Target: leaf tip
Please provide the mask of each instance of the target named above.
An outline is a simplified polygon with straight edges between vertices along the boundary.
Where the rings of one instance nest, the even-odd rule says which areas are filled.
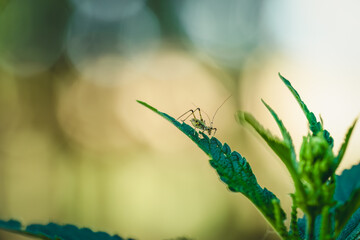
[[[136,101],[146,107],[155,112],[158,112],[158,110],[150,105],[140,100],[136,100]]]
[[[360,116],[359,114],[355,119],[353,123],[353,126],[355,126]]]
[[[140,100],[137,100],[135,101],[141,104],[146,106],[147,104],[144,102]]]
[[[262,103],[269,109],[269,105],[265,102],[265,100],[261,98]]]
[[[237,122],[243,125],[244,125],[245,121],[245,112],[241,111],[237,111],[235,114],[235,118]]]
[[[278,74],[280,78],[284,83],[291,91],[292,92],[294,91],[295,92],[297,93],[294,93],[292,94],[298,95],[298,93],[296,92],[294,88],[292,86],[289,80],[288,80],[279,73],[280,74]],[[298,97],[300,96],[296,96]]]

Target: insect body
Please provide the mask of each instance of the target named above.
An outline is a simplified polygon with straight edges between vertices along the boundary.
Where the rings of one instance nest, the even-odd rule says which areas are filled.
[[[190,121],[193,126],[198,129],[202,132],[205,132],[210,136],[214,130],[213,136],[214,135],[215,135],[217,128],[214,128],[213,125],[213,121],[215,116],[217,112],[221,107],[231,96],[231,94],[218,108],[215,113],[211,121],[210,120],[209,116],[204,112],[207,116],[209,118],[210,124],[208,127],[205,122],[205,121],[202,116],[200,108],[197,108],[194,110],[191,109],[183,114],[179,117],[178,116],[177,120],[189,113],[189,114],[185,119],[181,120],[183,122],[191,116],[193,117]],[[198,112],[199,116],[199,118],[196,117],[195,112]]]
[[[214,136],[217,130],[217,129],[212,127],[212,123],[211,121],[210,126],[207,126],[204,119],[202,117],[200,108],[195,108],[197,109],[193,110],[192,109],[186,112],[177,119],[179,119],[183,116],[189,113],[190,113],[186,118],[181,121],[183,122],[192,115],[193,117],[194,118],[190,119],[191,124],[196,128],[201,130],[203,132],[207,132],[209,137],[214,129]],[[195,112],[198,111],[200,119],[199,119],[195,116]]]

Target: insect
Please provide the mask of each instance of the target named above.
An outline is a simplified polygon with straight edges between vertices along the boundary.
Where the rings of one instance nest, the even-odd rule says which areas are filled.
[[[181,120],[183,122],[185,121],[191,116],[194,118],[190,119],[190,121],[193,126],[198,129],[203,133],[206,132],[210,137],[213,131],[214,131],[213,135],[215,135],[217,128],[214,128],[213,125],[213,121],[218,111],[222,106],[231,96],[231,95],[226,99],[225,99],[223,103],[219,106],[215,112],[211,121],[210,120],[209,116],[203,111],[207,116],[210,122],[210,124],[211,125],[207,126],[205,121],[202,116],[201,113],[202,112],[199,107],[195,109],[196,110],[191,109],[183,114],[179,117],[178,116],[177,120],[184,116],[184,115],[188,114],[188,115],[185,119]],[[198,112],[199,116],[199,118],[196,117],[195,112]]]

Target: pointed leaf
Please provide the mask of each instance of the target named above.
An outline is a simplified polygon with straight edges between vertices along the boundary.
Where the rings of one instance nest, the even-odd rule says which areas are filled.
[[[285,144],[289,148],[290,152],[290,155],[287,161],[290,161],[293,168],[296,169],[297,167],[296,155],[295,151],[290,134],[289,133],[285,127],[283,123],[278,116],[270,106],[263,100],[262,101],[264,105],[265,105],[272,115],[276,122],[280,130],[284,140],[283,140]]]
[[[124,240],[120,236],[116,235],[111,236],[104,232],[94,232],[87,228],[79,228],[73,225],[59,225],[54,223],[50,223],[46,225],[37,224],[33,224],[23,227],[20,222],[13,220],[6,221],[0,220],[0,229],[20,234],[39,238],[49,240],[111,240]]]
[[[242,123],[246,122],[247,123],[254,128],[254,129],[265,141],[275,153],[279,156],[282,161],[286,162],[290,162],[291,156],[292,155],[291,150],[287,144],[282,140],[275,136],[268,130],[263,127],[250,113],[238,111],[236,115],[237,119]]]
[[[305,115],[309,123],[309,127],[313,134],[314,135],[316,135],[319,131],[323,130],[323,128],[321,122],[318,122],[313,112],[311,112],[302,100],[300,96],[297,91],[293,88],[290,82],[286,79],[279,73],[279,76],[281,79],[291,92],[299,104]],[[328,131],[324,130],[324,135],[326,139],[330,145],[333,145],[333,139],[330,135]]]
[[[337,156],[335,159],[335,164],[337,164],[333,167],[335,167],[335,170],[339,165],[340,164],[343,157],[347,148],[348,144],[350,138],[357,121],[357,119],[356,118],[352,125],[349,129],[346,135],[344,142],[341,147]]]
[[[216,170],[219,175],[221,180],[226,183],[229,189],[234,192],[240,192],[246,196],[263,214],[272,226],[280,232],[284,226],[284,221],[286,217],[285,212],[280,207],[280,205],[274,206],[274,200],[279,202],[279,199],[271,192],[259,185],[254,174],[253,173],[249,164],[244,157],[242,157],[237,151],[231,151],[230,147],[226,144],[222,144],[219,140],[214,137],[210,139],[206,134],[197,132],[191,127],[185,123],[181,123],[165,113],[161,112],[144,102],[138,100],[138,102],[158,114],[172,123],[192,140],[211,158],[210,161],[211,166]]]
[[[299,195],[304,199],[305,191],[303,186],[298,175],[297,168],[296,156],[295,152],[290,135],[284,126],[282,122],[278,117],[276,113],[263,101],[263,102],[275,119],[280,129],[285,140],[282,140],[275,136],[273,136],[271,132],[263,127],[250,113],[243,112],[239,111],[236,115],[238,120],[242,123],[247,123],[254,128],[254,129],[265,141],[269,146],[280,158],[287,168],[293,180],[297,190],[299,191]]]

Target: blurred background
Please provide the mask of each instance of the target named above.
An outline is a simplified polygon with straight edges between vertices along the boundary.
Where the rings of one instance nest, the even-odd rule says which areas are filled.
[[[334,137],[337,151],[349,126],[360,111],[360,21],[358,1],[339,1],[233,0],[222,1],[210,0],[183,1],[167,0],[32,0],[0,0],[0,219],[16,218],[26,224],[55,222],[61,224],[70,223],[123,236],[149,240],[174,238],[184,236],[199,240],[236,239],[278,239],[256,209],[243,195],[229,192],[209,164],[207,156],[183,134],[163,119],[136,103],[137,98],[176,118],[196,105],[211,116],[228,96],[233,95],[217,113],[213,126],[218,129],[216,137],[247,158],[260,184],[274,192],[280,198],[283,208],[289,212],[291,204],[289,195],[293,190],[290,178],[283,165],[262,141],[251,131],[237,124],[234,118],[235,111],[241,109],[253,113],[263,125],[279,135],[276,124],[261,102],[262,97],[277,112],[292,135],[298,152],[303,135],[308,133],[306,120],[291,94],[277,76],[278,72],[289,79],[312,111],[324,119],[325,126]],[[339,172],[359,161],[360,129],[356,128]],[[0,239],[29,239],[7,233],[0,231]]]

